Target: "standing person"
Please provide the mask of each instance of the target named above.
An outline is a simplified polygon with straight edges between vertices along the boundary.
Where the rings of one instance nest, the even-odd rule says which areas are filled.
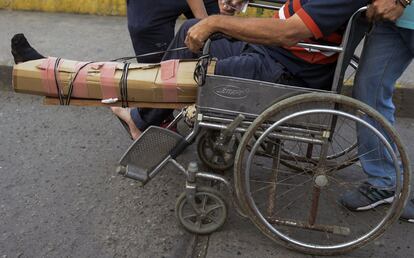
[[[219,13],[218,0],[137,0],[127,0],[127,6],[128,28],[136,56],[152,52],[165,51],[174,37],[175,24],[178,17],[183,14],[188,18],[193,18],[202,19],[211,14]],[[132,109],[112,108],[112,111],[119,117],[126,121],[130,129],[130,133],[133,139],[139,138],[140,133],[148,127],[150,121],[151,125],[157,125],[166,124],[173,119],[171,110],[167,109],[150,109],[146,108],[138,109]],[[164,55],[160,54],[137,58],[138,62],[143,63],[159,63]],[[167,115],[168,119],[164,120]]]
[[[217,0],[187,0],[173,0],[127,0],[127,6],[128,28],[134,49],[136,55],[166,50],[168,46],[174,37],[174,32],[177,18],[182,15],[189,19],[194,18],[202,19],[208,16],[208,14],[215,14],[219,12]],[[138,58],[139,63],[157,63],[161,61],[163,54]]]
[[[393,125],[395,121],[394,113],[395,109],[392,98],[396,81],[406,69],[414,58],[414,5],[410,5],[412,0],[375,0],[367,12],[368,17],[376,21],[373,29],[366,40],[363,52],[356,77],[354,92],[354,97],[366,103],[381,113]],[[360,161],[368,178],[367,182],[361,185],[358,190],[347,192],[342,198],[342,203],[351,210],[368,210],[385,203],[391,203],[394,195],[392,189],[395,184],[395,178],[390,177],[388,171],[394,169],[390,159],[379,161],[378,155],[388,156],[384,149],[381,154],[373,152],[367,155],[361,155]],[[414,224],[414,200],[409,200],[400,218]],[[377,143],[366,131],[359,131],[359,139],[363,139],[368,149],[376,149]]]

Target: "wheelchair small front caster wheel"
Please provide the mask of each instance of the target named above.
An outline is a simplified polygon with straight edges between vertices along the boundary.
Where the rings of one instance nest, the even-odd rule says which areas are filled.
[[[180,225],[184,227],[189,232],[197,234],[209,234],[218,230],[225,223],[228,214],[227,205],[222,196],[219,192],[209,187],[199,187],[195,196],[195,204],[199,212],[196,212],[191,204],[187,199],[186,193],[181,194],[177,200],[175,209],[176,215]]]
[[[234,150],[230,153],[226,153],[222,150],[219,149],[216,145],[217,140],[220,135],[220,131],[209,130],[201,135],[198,140],[197,147],[197,153],[201,162],[209,168],[215,171],[225,171],[231,168],[234,164],[234,157],[237,150],[237,146],[234,146]]]

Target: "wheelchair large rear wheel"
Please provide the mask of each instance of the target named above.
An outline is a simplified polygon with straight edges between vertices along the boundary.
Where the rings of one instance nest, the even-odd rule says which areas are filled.
[[[368,106],[351,98],[335,94],[312,93],[289,98],[271,106],[254,121],[245,133],[237,151],[234,172],[236,192],[240,203],[252,221],[265,235],[289,248],[309,254],[322,255],[332,255],[347,252],[364,245],[382,235],[387,228],[398,219],[409,193],[410,169],[406,152],[395,130],[380,114]],[[388,171],[388,178],[376,178],[385,182],[379,192],[385,191],[392,192],[389,205],[380,205],[364,212],[354,212],[342,202],[343,194],[351,191],[356,193],[361,190],[360,186],[369,182],[374,185],[372,178],[368,178],[361,165],[353,161],[356,157],[367,167],[375,162]],[[326,157],[343,149],[342,142],[358,142],[357,157],[345,152],[337,166],[333,166]],[[284,160],[291,159],[301,163],[311,163],[305,171],[299,172],[282,165],[282,154]],[[303,149],[297,146],[309,143],[313,146],[309,154],[299,153],[302,158],[299,162],[298,155],[287,155]],[[346,169],[337,169],[343,164],[350,164]],[[306,156],[319,158],[315,160]]]

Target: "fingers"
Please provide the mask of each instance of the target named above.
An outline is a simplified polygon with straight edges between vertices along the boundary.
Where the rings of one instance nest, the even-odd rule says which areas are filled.
[[[219,2],[220,14],[225,15],[231,16],[235,14],[235,12],[234,8],[231,7],[231,5],[229,5],[227,1],[223,0],[220,0]]]
[[[391,21],[395,22],[403,13],[404,12],[404,8],[399,4],[394,2],[395,1],[375,0],[369,7],[367,11],[367,18],[371,21],[375,21],[384,20]]]
[[[188,47],[190,51],[194,53],[198,53],[202,47],[204,43],[204,41],[200,39],[200,37],[196,34],[198,33],[190,29],[187,34],[185,41],[186,46]]]
[[[367,10],[366,14],[367,18],[370,22],[373,22],[375,19],[375,11],[373,7],[372,8],[372,4]]]
[[[223,8],[222,12],[223,11],[225,15],[234,15],[235,13],[235,11],[230,5],[224,4]]]

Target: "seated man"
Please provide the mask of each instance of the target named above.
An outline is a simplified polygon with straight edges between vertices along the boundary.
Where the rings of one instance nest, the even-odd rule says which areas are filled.
[[[358,9],[368,4],[369,0],[293,0],[288,2],[271,18],[244,18],[222,15],[214,15],[201,20],[188,20],[181,28],[170,45],[170,49],[187,46],[188,50],[176,52],[169,52],[164,56],[164,60],[175,59],[197,58],[205,41],[214,33],[221,33],[238,40],[230,40],[225,38],[214,41],[211,46],[211,55],[218,59],[215,69],[215,74],[271,82],[321,89],[329,89],[333,80],[337,57],[336,53],[311,50],[295,46],[299,42],[303,42],[338,45],[341,41],[343,33],[348,20]],[[113,112],[128,124],[132,136],[136,140],[146,128],[152,125],[159,125],[172,114],[172,110],[154,110],[154,112],[146,112],[149,116],[142,116],[137,109],[113,108]],[[241,0],[220,1],[220,8],[235,8],[234,4]],[[21,46],[19,52],[24,52]]]
[[[187,46],[189,50],[174,52],[169,52],[164,56],[164,60],[177,59],[197,58],[205,41],[214,33],[221,33],[238,40],[221,39],[212,42],[210,54],[218,60],[215,70],[215,74],[229,76],[308,87],[318,89],[330,89],[335,69],[337,54],[328,52],[310,50],[295,46],[299,42],[303,41],[313,43],[338,45],[341,41],[344,30],[347,22],[354,12],[368,4],[368,0],[336,0],[295,0],[287,2],[272,18],[245,18],[220,15],[214,15],[200,21],[196,20],[189,20],[183,25],[168,48],[172,49]],[[149,125],[160,125],[165,118],[171,115],[172,110],[157,110],[149,117],[141,117],[139,110],[133,109],[113,108],[113,112],[128,124],[131,134],[136,139]],[[222,9],[224,2],[234,2],[236,1],[220,1]],[[229,3],[225,8],[229,8]]]

